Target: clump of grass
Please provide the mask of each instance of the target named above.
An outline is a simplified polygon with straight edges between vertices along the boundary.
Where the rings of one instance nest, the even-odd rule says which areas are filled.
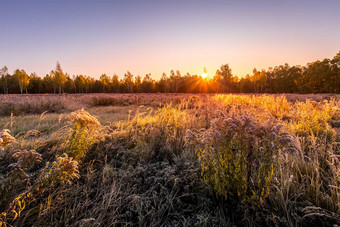
[[[73,157],[69,157],[65,152],[60,156],[51,164],[47,161],[43,170],[30,171],[34,164],[42,161],[42,155],[34,150],[29,150],[15,151],[10,161],[13,159],[17,161],[8,165],[9,171],[6,178],[1,181],[1,192],[2,196],[0,206],[4,211],[0,213],[0,224],[5,225],[9,222],[14,222],[28,205],[42,197],[45,191],[51,190],[54,186],[66,183],[71,184],[71,180],[80,177],[78,167],[78,162],[72,158],[80,160],[85,155],[87,150],[97,137],[96,132],[100,125],[97,119],[82,109],[70,114],[68,118],[69,134],[67,150]],[[8,130],[4,130],[1,134],[1,147],[10,145],[15,139],[11,137]],[[13,190],[17,194],[10,203],[5,202],[13,195]],[[65,132],[65,127],[60,129],[60,133]]]
[[[122,105],[122,102],[119,100],[115,98],[111,97],[105,97],[99,96],[97,97],[93,97],[91,100],[91,105],[94,106],[105,106],[118,105]]]
[[[186,130],[190,127],[192,119],[190,119],[188,114],[185,110],[181,110],[180,107],[174,107],[170,104],[160,108],[155,111],[151,108],[149,108],[143,113],[140,108],[132,119],[121,125],[117,132],[129,138],[129,142],[130,146],[143,155],[146,160],[172,160],[175,156],[179,155],[183,152],[185,143],[184,138]]]
[[[3,129],[0,133],[0,151],[5,149],[3,148],[7,146],[8,146],[16,141],[16,139],[8,133],[10,133],[10,130],[6,129]]]
[[[65,154],[61,155],[63,156],[57,158],[51,165],[47,162],[45,167],[31,186],[23,192],[18,195],[10,202],[5,211],[0,214],[0,224],[6,226],[8,221],[12,222],[16,220],[20,215],[27,205],[39,198],[45,190],[50,189],[57,184],[67,183],[71,184],[71,180],[75,178],[79,178],[78,162],[74,161]],[[18,152],[15,154],[18,158],[18,165],[24,157],[28,155],[36,161],[41,161],[41,157],[34,151],[29,152]]]
[[[42,173],[38,179],[40,186],[52,186],[58,183],[66,183],[71,184],[71,180],[75,178],[79,178],[80,177],[78,167],[78,162],[74,160],[65,153],[63,155],[57,158],[58,159],[51,164],[53,165],[49,165],[49,163],[46,163],[46,166],[42,172]]]
[[[253,96],[247,95],[215,95],[212,99],[217,105],[221,105],[229,107],[233,107],[235,109],[259,109],[266,112],[270,113],[273,117],[277,119],[281,119],[290,118],[290,112],[292,107],[292,103],[287,100],[285,96],[281,95],[279,96],[257,95],[258,96],[252,95]]]
[[[12,157],[18,161],[8,166],[10,167],[14,167],[20,169],[24,171],[27,170],[28,167],[32,165],[32,163],[36,163],[41,162],[42,158],[41,154],[35,151],[36,150],[32,150],[26,151],[28,150],[24,150],[22,151],[18,151],[14,153]]]
[[[218,197],[236,199],[242,201],[251,201],[258,204],[263,204],[265,198],[269,195],[270,187],[274,166],[278,152],[282,149],[289,148],[289,144],[294,145],[293,137],[282,129],[283,125],[272,118],[263,123],[258,121],[246,113],[239,115],[232,114],[230,117],[221,112],[221,116],[213,120],[209,129],[195,132],[189,130],[186,137],[189,144],[193,144],[201,165],[202,175],[204,179],[213,189]]]
[[[314,206],[319,207],[320,213],[334,212],[340,214],[340,184],[339,171],[337,167],[339,163],[339,148],[336,143],[329,144],[325,138],[321,139],[301,137],[297,139],[298,154],[280,153],[278,165],[274,172],[273,189],[269,197],[269,203],[272,209],[282,214],[286,217],[287,222],[290,226],[303,225],[308,225],[309,218],[319,219],[314,221],[315,225],[319,221],[329,225],[336,223],[334,220],[339,220],[339,215],[335,216],[333,220],[328,218],[323,215],[311,217],[313,216],[301,218],[300,215],[305,212],[303,206]],[[313,140],[312,145],[310,140]]]
[[[68,147],[67,147],[69,155],[77,160],[81,159],[86,153],[88,149],[95,141],[98,136],[98,130],[101,125],[98,120],[83,109],[71,113],[67,118],[69,119],[68,123],[71,129],[70,135],[68,141]]]
[[[292,114],[292,120],[289,125],[292,132],[298,136],[305,137],[309,136],[313,134],[317,137],[323,138],[324,137],[331,141],[334,140],[335,132],[329,124],[330,121],[336,114],[339,111],[336,105],[334,100],[328,101],[324,101],[323,103],[319,103],[312,101],[307,100],[306,102],[300,102],[296,103],[295,107]]]

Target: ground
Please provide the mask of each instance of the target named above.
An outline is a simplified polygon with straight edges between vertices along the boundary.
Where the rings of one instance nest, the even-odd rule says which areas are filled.
[[[339,161],[340,95],[324,94],[297,95],[293,94],[113,94],[86,94],[30,95],[0,95],[0,129],[8,129],[17,142],[4,146],[0,154],[0,188],[2,195],[0,199],[0,224],[48,226],[113,226],[122,225],[161,226],[224,226],[233,225],[302,226],[319,225],[330,226],[340,223],[340,176]],[[73,166],[60,173],[56,170],[63,168],[63,162]],[[33,157],[37,158],[26,165],[24,161]],[[17,204],[25,203],[24,209]]]

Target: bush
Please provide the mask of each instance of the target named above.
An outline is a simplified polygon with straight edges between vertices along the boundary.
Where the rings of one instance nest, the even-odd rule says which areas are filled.
[[[264,123],[259,122],[246,113],[237,116],[233,113],[230,118],[221,112],[221,116],[213,120],[208,130],[202,130],[198,132],[188,131],[186,138],[189,144],[196,144],[196,152],[201,165],[202,175],[204,179],[212,188],[218,197],[230,198],[242,201],[252,201],[258,204],[262,204],[270,191],[270,185],[276,156],[280,149],[284,149],[283,143],[293,144],[294,141],[288,133],[282,130],[282,125],[272,118]]]

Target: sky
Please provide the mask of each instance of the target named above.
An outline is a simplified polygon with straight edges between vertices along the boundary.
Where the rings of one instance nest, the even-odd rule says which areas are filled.
[[[256,1],[184,0],[157,0],[153,1],[143,0],[120,0],[115,1],[93,0],[0,0],[0,67],[7,65],[11,74],[17,67],[29,73],[36,72],[40,77],[54,69],[58,60],[64,71],[70,75],[82,74],[97,78],[104,73],[110,76],[117,74],[121,79],[128,70],[133,74],[143,76],[150,72],[152,78],[158,79],[165,71],[168,75],[170,70],[179,70],[183,75],[187,73],[201,75],[205,66],[209,74],[213,75],[222,64],[229,64],[234,75],[243,76],[251,73],[255,66],[258,70],[286,63],[293,65],[304,65],[309,62],[335,56],[340,50],[340,1],[312,1],[292,1],[260,0]]]

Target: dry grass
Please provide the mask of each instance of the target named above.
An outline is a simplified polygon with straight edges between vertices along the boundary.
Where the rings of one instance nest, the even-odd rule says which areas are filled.
[[[0,117],[0,127],[7,130],[0,131],[0,225],[73,226],[163,226],[226,226],[230,225],[261,226],[331,226],[340,222],[340,138],[339,134],[340,114],[340,96],[324,95],[214,95],[162,94],[85,94],[81,95],[16,95],[2,96],[0,109],[4,109],[4,102],[19,106],[42,107],[30,112],[24,110],[19,115],[8,113]],[[62,107],[54,112],[45,112],[47,105],[39,105],[43,102],[56,104],[61,101]]]

